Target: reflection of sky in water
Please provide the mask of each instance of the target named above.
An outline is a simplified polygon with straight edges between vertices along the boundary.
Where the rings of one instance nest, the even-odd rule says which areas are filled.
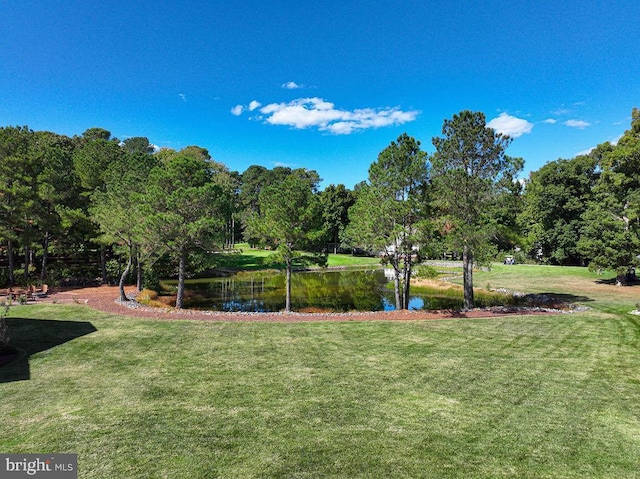
[[[389,287],[389,280],[383,269],[371,270],[319,271],[294,273],[292,280],[292,310],[303,310],[307,308],[335,311],[390,311],[396,309],[393,289]],[[213,278],[189,282],[185,286],[188,293],[185,302],[187,308],[223,311],[232,311],[263,312],[284,310],[285,303],[285,278],[283,273],[262,273],[244,274],[222,278]],[[438,298],[431,294],[412,295],[409,302],[409,310],[434,309],[443,309],[454,307],[450,299]]]
[[[411,297],[410,296],[408,310],[420,310],[424,308],[425,303],[423,297]],[[391,311],[396,309],[393,301],[396,301],[392,298],[388,299],[383,297],[384,311]]]

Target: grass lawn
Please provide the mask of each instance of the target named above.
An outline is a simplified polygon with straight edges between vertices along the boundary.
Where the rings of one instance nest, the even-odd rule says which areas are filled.
[[[227,253],[220,256],[219,263],[219,267],[235,269],[252,270],[266,269],[275,267],[284,268],[283,265],[273,264],[270,258],[274,253],[273,251],[261,249],[253,249],[246,243],[241,243],[236,245],[236,249],[237,253]],[[373,267],[380,266],[380,258],[356,256],[345,254],[337,254],[329,253],[327,267]]]
[[[73,452],[79,454],[79,478],[91,478],[638,478],[640,467],[640,318],[629,314],[639,296],[640,287],[619,288],[594,282],[599,278],[583,269],[535,267],[501,266],[477,275],[478,284],[534,292],[558,292],[591,307],[589,311],[571,314],[421,322],[233,323],[143,320],[103,314],[81,305],[21,305],[11,309],[9,322],[14,344],[28,355],[0,368],[0,451],[7,453]]]

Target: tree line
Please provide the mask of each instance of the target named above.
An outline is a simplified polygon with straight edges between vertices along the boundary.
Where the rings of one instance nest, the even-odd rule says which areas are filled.
[[[507,253],[551,264],[578,264],[617,271],[620,277],[638,262],[640,194],[640,110],[633,109],[631,126],[616,144],[605,142],[586,155],[553,161],[534,172],[523,182],[516,180],[525,162],[505,154],[511,139],[486,126],[486,117],[480,112],[463,111],[444,121],[441,136],[432,138],[433,154],[423,151],[420,141],[404,133],[383,150],[371,165],[367,179],[350,190],[341,184],[319,188],[321,178],[315,170],[251,166],[240,174],[213,160],[207,150],[193,145],[178,151],[165,148],[156,151],[146,137],[118,140],[103,128],[91,128],[76,137],[12,126],[0,128],[0,282],[9,285],[34,282],[89,281],[119,281],[122,301],[125,281],[133,276],[139,288],[167,275],[178,276],[177,308],[181,308],[186,276],[214,267],[219,253],[241,241],[275,250],[285,267],[289,281],[292,269],[308,263],[324,264],[327,252],[356,251],[377,254],[394,271],[397,308],[407,308],[412,271],[422,260],[450,254],[463,260],[466,308],[473,307],[473,266]],[[286,305],[290,308],[290,290],[288,286]]]

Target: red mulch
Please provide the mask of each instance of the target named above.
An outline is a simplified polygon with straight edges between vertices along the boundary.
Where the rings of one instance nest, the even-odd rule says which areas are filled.
[[[48,297],[35,300],[37,302],[68,304],[72,303],[85,304],[94,309],[108,313],[137,317],[160,319],[187,319],[194,320],[244,322],[306,322],[329,321],[361,321],[384,320],[398,321],[409,320],[438,320],[468,318],[487,318],[529,314],[550,314],[543,311],[536,310],[494,309],[478,309],[464,312],[447,310],[443,311],[394,311],[372,312],[334,313],[243,313],[209,312],[194,310],[183,310],[179,311],[168,308],[130,308],[115,301],[119,298],[118,287],[104,285],[97,287],[69,288],[50,290]],[[136,289],[127,287],[126,292],[128,296],[134,296]]]

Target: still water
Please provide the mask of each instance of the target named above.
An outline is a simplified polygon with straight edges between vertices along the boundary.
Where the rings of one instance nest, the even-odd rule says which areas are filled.
[[[393,287],[388,287],[389,278],[382,269],[369,270],[299,272],[292,275],[292,310],[314,309],[338,311],[378,311],[395,309]],[[187,282],[185,304],[186,308],[226,311],[263,312],[280,311],[285,308],[285,274],[269,272],[240,273],[232,277],[202,279]],[[423,293],[414,295],[410,299],[410,310],[430,309],[459,308],[462,303],[456,299],[440,298],[430,294]]]

